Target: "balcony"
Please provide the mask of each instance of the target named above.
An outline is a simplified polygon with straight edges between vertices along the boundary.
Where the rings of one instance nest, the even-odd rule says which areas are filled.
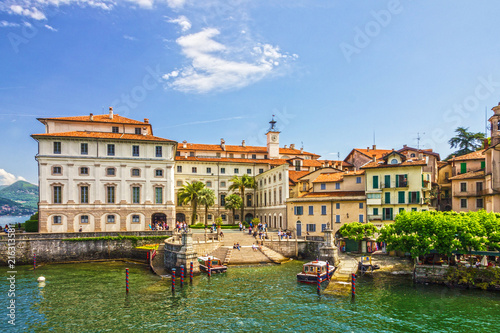
[[[368,214],[367,217],[368,221],[377,220],[382,220],[382,214],[372,215]]]
[[[457,197],[468,197],[483,196],[488,194],[488,190],[474,190],[472,191],[463,191],[454,193],[454,196]]]

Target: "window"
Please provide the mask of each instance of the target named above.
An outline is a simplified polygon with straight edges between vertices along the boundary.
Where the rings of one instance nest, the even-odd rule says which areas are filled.
[[[485,169],[485,161],[481,161],[481,163],[480,166],[481,164],[481,169]]]
[[[252,154],[252,159],[256,159],[256,154]]]
[[[411,209],[412,212],[416,212],[417,210],[417,208],[413,207]]]
[[[378,189],[379,187],[378,180],[378,176],[373,176],[372,183],[372,188],[374,189]]]
[[[341,223],[340,215],[336,215],[336,219],[335,222],[337,223]]]
[[[207,217],[208,220],[212,220],[212,214],[208,214]]]
[[[113,126],[112,129],[112,133],[119,133],[119,127],[117,126]]]
[[[280,182],[282,179],[282,175],[283,174],[279,173],[279,177],[278,178]]]
[[[239,169],[238,168],[234,168],[234,173],[237,174],[239,173]]]
[[[481,182],[476,182],[476,190],[477,194],[480,194],[482,192],[483,188],[483,183]]]
[[[56,154],[61,154],[61,142],[54,142],[53,145],[53,153]]]
[[[62,203],[62,187],[60,186],[54,186],[53,189],[53,202],[54,204],[58,204]]]
[[[363,209],[364,205],[363,203],[359,203],[359,209]]]
[[[132,215],[132,221],[130,222],[135,223],[140,223],[140,216],[138,215]]]
[[[251,169],[247,169],[247,174],[249,174],[250,175],[252,170]]]
[[[340,203],[336,203],[336,209],[340,209]]]
[[[403,174],[405,175],[396,175],[396,187],[407,187],[408,185],[407,178],[407,174]]]
[[[139,186],[135,186],[133,187],[132,188],[132,203],[136,204],[140,203],[140,188]]]
[[[178,173],[182,173],[182,166],[178,165],[177,167],[177,171]]]
[[[211,174],[211,168],[209,167],[206,168],[206,173],[209,174]]]
[[[158,157],[162,157],[162,146],[156,146],[155,149],[155,156]]]
[[[113,186],[107,186],[106,190],[107,198],[106,202],[109,204],[111,204],[115,203],[115,187]]]
[[[115,145],[113,144],[108,144],[107,147],[107,155],[110,156],[114,156],[115,154]]]
[[[137,157],[138,155],[139,157],[139,146],[135,145],[133,145],[132,148],[132,155]]]
[[[220,197],[220,205],[223,206],[225,205],[225,196],[227,195],[221,194]]]
[[[294,209],[294,214],[297,215],[303,215],[303,206],[295,206]]]
[[[53,169],[52,173],[55,174],[60,174],[62,173],[61,169],[62,170],[60,166],[54,166]]]
[[[225,174],[225,168],[220,168],[220,172],[221,174]]]
[[[335,189],[338,190],[340,189],[340,183],[338,182],[336,183],[335,184]]]
[[[411,204],[419,204],[420,202],[420,192],[408,192],[409,194],[409,198],[408,203]]]
[[[211,188],[212,186],[212,182],[211,181],[207,181],[206,183],[206,187]]]
[[[276,182],[276,175],[274,175],[273,178],[273,182]]]
[[[190,152],[189,155],[190,157],[194,157],[195,155],[195,153],[194,152]]]
[[[314,224],[306,224],[306,230],[309,232],[315,232],[316,230],[316,225]]]
[[[398,194],[398,203],[400,204],[404,204],[405,202],[405,192],[403,191],[399,191]]]
[[[476,207],[477,209],[481,209],[484,208],[483,201],[483,199],[482,198],[478,198],[477,200],[476,198]]]
[[[359,214],[359,222],[363,223],[364,221],[364,215],[363,214]]]
[[[326,209],[327,211],[326,207],[327,209],[326,205],[322,205],[321,208],[321,215],[325,215],[327,214]]]
[[[81,167],[80,170],[80,175],[87,175],[89,174],[89,170],[88,167]]]
[[[114,168],[106,168],[106,175],[109,176],[115,176],[116,172],[116,169]]]
[[[156,169],[155,172],[155,177],[163,177],[163,170],[161,169]]]
[[[252,195],[247,195],[246,198],[246,206],[248,207],[252,207]]]
[[[373,212],[372,210],[373,214],[374,215],[378,215],[379,213],[379,209],[377,208],[373,208]]]
[[[356,177],[356,182],[357,184],[361,184],[362,180],[361,182],[361,177]]]
[[[85,204],[87,204],[89,201],[89,190],[88,186],[81,186],[80,189],[80,203]]]
[[[230,153],[229,156],[229,158],[234,158],[234,154],[232,153]]]
[[[321,231],[324,232],[326,230],[327,226],[327,224],[321,224]]]
[[[391,159],[390,165],[391,164],[398,164],[398,160],[396,159]]]
[[[463,182],[464,183],[460,183],[460,192],[467,192],[467,183]]]
[[[382,215],[383,220],[393,220],[393,208],[384,208],[382,209],[383,213],[383,217]]]
[[[390,184],[391,186],[390,181],[390,175],[385,175],[384,178],[384,188],[389,188],[391,187]]]
[[[221,187],[226,187],[226,182],[225,181],[221,181],[220,184]]]
[[[141,176],[140,175],[140,169],[135,168],[131,170],[131,175],[135,177]]]
[[[241,154],[241,158],[244,159],[245,159],[245,154]]]
[[[53,224],[61,224],[62,222],[62,217],[60,216],[53,216]]]
[[[239,220],[239,214],[235,214],[234,216],[235,220]]]
[[[268,155],[266,153],[264,156],[264,159],[268,159]]]
[[[403,212],[406,210],[403,208],[399,208],[399,213]]]
[[[314,215],[314,207],[313,206],[309,206],[308,211],[309,209],[309,215]]]
[[[155,203],[158,204],[162,204],[163,202],[163,188],[160,187],[156,187],[155,190]]]
[[[197,173],[197,167],[192,167],[192,173]]]
[[[88,143],[81,143],[81,155],[87,155],[88,153]]]
[[[107,223],[115,223],[115,216],[113,215],[107,215]]]
[[[81,224],[85,224],[89,223],[89,219],[88,215],[81,215],[80,218],[80,222]]]
[[[384,203],[389,204],[391,203],[390,197],[390,193],[388,192],[386,193],[385,194],[385,199]]]
[[[460,200],[460,208],[467,208],[467,199],[463,198],[461,199]]]
[[[321,183],[320,185],[320,189],[322,190],[326,190],[326,184],[325,183]]]
[[[462,174],[467,172],[467,164],[465,163],[460,163],[460,173]]]
[[[300,171],[301,169],[300,161],[298,160],[296,160],[295,163],[295,171]]]
[[[176,151],[176,156],[180,156],[180,151]]]
[[[259,170],[259,174],[263,173],[264,171],[264,169],[260,168]]]
[[[142,134],[141,129],[142,128],[135,128],[135,134],[138,135]]]
[[[226,214],[221,214],[222,221],[223,219],[225,221],[227,218]]]
[[[177,182],[177,186],[182,186],[182,181],[178,180]]]

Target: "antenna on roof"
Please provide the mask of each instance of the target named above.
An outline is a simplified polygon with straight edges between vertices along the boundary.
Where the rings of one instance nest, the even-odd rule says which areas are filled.
[[[375,147],[376,143],[376,140],[375,129],[373,132],[373,144]]]
[[[488,130],[487,112],[487,108],[485,105],[485,138],[489,137],[488,136],[487,132]]]
[[[417,148],[419,151],[420,147],[420,140],[422,139],[419,132],[417,134],[417,139],[416,137],[417,143]],[[425,132],[421,133],[424,134],[425,134]]]
[[[301,149],[303,149],[304,148],[303,141],[301,141]]]
[[[338,157],[338,160],[340,160],[340,152],[337,153]]]

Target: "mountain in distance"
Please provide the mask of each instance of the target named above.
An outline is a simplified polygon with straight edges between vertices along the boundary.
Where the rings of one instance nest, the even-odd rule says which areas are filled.
[[[30,214],[37,211],[37,205],[39,198],[39,191],[38,186],[25,181],[19,181],[7,186],[3,185],[0,189],[0,199],[5,199],[0,201],[0,215],[10,214],[11,215]]]

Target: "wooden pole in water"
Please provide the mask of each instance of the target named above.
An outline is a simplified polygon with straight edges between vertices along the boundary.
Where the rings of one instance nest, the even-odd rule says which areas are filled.
[[[36,270],[36,253],[33,254],[34,258],[34,270]]]
[[[181,265],[180,268],[180,284],[181,288],[183,287],[184,283],[184,265]]]
[[[327,274],[326,279],[329,280],[330,280],[329,266],[329,262],[327,260],[326,264],[326,268]]]
[[[318,295],[320,294],[321,290],[321,276],[319,271],[318,270],[317,277],[317,291]]]
[[[352,276],[352,298],[355,298],[356,290],[356,286],[355,288],[356,282],[356,274],[353,273]]]
[[[208,259],[208,267],[207,265],[208,276],[211,277],[211,259]]]
[[[130,269],[126,268],[126,293],[130,292],[129,291],[129,270]]]
[[[172,292],[175,292],[175,274],[176,270],[174,267],[172,270]]]
[[[191,260],[190,265],[190,280],[191,284],[193,280],[193,272],[194,270],[193,263]]]

